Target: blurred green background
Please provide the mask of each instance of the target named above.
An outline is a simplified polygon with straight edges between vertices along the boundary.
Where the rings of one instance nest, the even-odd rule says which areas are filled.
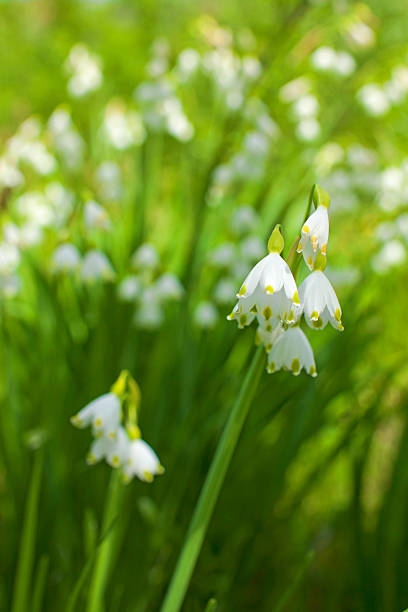
[[[91,436],[70,426],[69,418],[88,402],[109,389],[123,367],[130,370],[142,388],[141,427],[167,471],[151,485],[134,480],[128,487],[118,526],[121,536],[111,562],[105,610],[158,611],[221,431],[253,353],[254,329],[239,330],[225,320],[237,290],[275,223],[282,223],[288,253],[302,221],[312,183],[322,184],[332,196],[328,272],[342,304],[345,330],[341,335],[330,328],[310,335],[319,373],[317,380],[287,373],[264,374],[219,501],[182,610],[202,611],[212,596],[222,611],[276,610],[401,612],[408,607],[408,449],[406,335],[406,252],[408,244],[408,16],[406,3],[396,0],[360,3],[343,0],[287,1],[99,1],[47,0],[0,3],[0,200],[2,236],[0,244],[0,610],[11,610],[21,541],[32,550],[26,571],[27,610],[63,611],[98,538],[111,468],[104,463],[90,467],[84,462]],[[105,274],[57,271],[55,248],[69,241],[83,255],[95,249],[109,258]],[[172,301],[148,291],[163,272],[177,275],[184,289]],[[38,521],[24,519],[34,464],[39,484]],[[145,242],[154,246],[161,263],[139,265],[131,255]],[[144,291],[134,300],[122,282],[137,274]],[[86,609],[88,574],[77,599],[77,610]]]

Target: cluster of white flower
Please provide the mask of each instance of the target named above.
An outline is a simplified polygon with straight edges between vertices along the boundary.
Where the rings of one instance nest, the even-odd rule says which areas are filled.
[[[303,253],[304,260],[311,272],[301,284],[298,291],[294,277],[288,265],[280,255],[285,245],[278,226],[274,229],[268,243],[269,254],[259,261],[247,276],[237,295],[238,302],[229,316],[229,320],[237,320],[238,327],[242,328],[257,320],[258,328],[256,339],[258,343],[263,343],[268,355],[268,372],[274,372],[284,368],[296,375],[303,369],[312,376],[316,376],[317,372],[312,349],[306,336],[300,328],[300,318],[303,313],[308,326],[314,329],[323,329],[328,322],[337,330],[342,330],[340,305],[331,284],[323,272],[326,262],[326,250],[329,233],[328,207],[330,203],[329,195],[319,186],[314,186],[313,199],[316,209],[303,225],[297,251]]]
[[[285,84],[279,91],[279,96],[282,101],[287,104],[291,104],[291,113],[297,123],[296,130],[299,139],[305,141],[314,141],[319,135],[321,130],[319,120],[318,122],[319,103],[312,91],[312,85],[310,80],[306,77],[300,77]]]
[[[226,162],[216,167],[213,174],[213,184],[211,193],[215,200],[223,195],[225,190],[233,183],[244,180],[254,181],[262,178],[265,174],[269,155],[280,134],[280,130],[276,122],[271,118],[265,105],[259,100],[254,98],[248,101],[245,114],[250,127],[244,136],[239,150]]]
[[[141,107],[144,121],[147,127],[154,131],[165,131],[177,139],[183,142],[190,141],[194,135],[194,127],[185,114],[183,108],[181,101],[176,94],[176,88],[172,81],[166,77],[160,77],[155,80],[141,83],[136,89],[134,93],[135,98]]]
[[[408,67],[401,65],[397,65],[392,70],[390,79],[381,85],[374,83],[368,83],[364,85],[358,90],[357,95],[358,99],[368,114],[372,116],[383,116],[390,110],[392,106],[396,106],[402,104],[406,99],[408,91]]]
[[[146,242],[138,248],[131,258],[131,265],[135,273],[127,276],[121,281],[118,287],[118,295],[122,301],[133,303],[135,307],[134,322],[136,326],[145,329],[155,329],[161,326],[164,320],[164,307],[168,302],[180,300],[184,292],[183,288],[177,276],[169,272],[158,275],[158,271],[160,264],[159,256],[154,246]]]
[[[345,51],[337,51],[331,47],[327,46],[321,46],[315,50],[311,56],[311,63],[314,68],[319,71],[326,71],[334,73],[341,76],[349,76],[354,72],[356,65],[354,57],[349,53]]]
[[[81,280],[88,285],[99,281],[108,282],[114,281],[116,274],[109,259],[105,253],[96,249],[89,250],[83,257],[77,247],[71,243],[64,243],[56,248],[53,253],[51,261],[52,271],[56,274],[78,273]]]
[[[55,150],[60,157],[63,164],[70,169],[75,169],[79,168],[83,159],[85,144],[82,138],[74,126],[71,116],[67,108],[59,107],[50,115],[47,125],[51,142]]]
[[[105,110],[102,129],[103,133],[114,148],[120,150],[124,150],[134,145],[140,145],[145,140],[146,134],[141,115],[135,110],[127,110],[123,101],[119,100],[113,100],[107,106]]]
[[[260,258],[264,251],[264,245],[257,235],[257,231],[259,224],[259,218],[255,210],[247,205],[242,205],[235,210],[230,219],[229,227],[231,235],[231,240],[221,243],[208,253],[208,264],[219,271],[219,276],[213,292],[215,303],[207,301],[198,303],[194,312],[194,321],[197,326],[203,329],[213,328],[216,323],[219,315],[217,306],[223,307],[231,302],[236,292],[236,286],[240,279],[247,274],[254,262]]]
[[[140,400],[140,392],[137,385],[127,372],[122,372],[110,393],[104,394],[91,402],[70,419],[73,425],[80,428],[91,426],[94,439],[87,457],[88,464],[92,465],[104,459],[112,468],[120,468],[125,482],[130,482],[135,475],[144,482],[152,482],[155,476],[163,473],[164,469],[154,451],[141,437],[141,433],[137,421],[137,416]]]
[[[97,55],[90,53],[87,47],[83,43],[78,43],[70,50],[69,55],[65,63],[66,70],[71,75],[68,84],[68,90],[71,95],[75,97],[82,97],[92,91],[96,90],[101,86],[103,78],[102,79],[101,60]]]

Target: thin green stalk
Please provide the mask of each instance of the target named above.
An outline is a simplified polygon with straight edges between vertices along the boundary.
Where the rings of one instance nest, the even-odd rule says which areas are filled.
[[[125,487],[121,481],[119,472],[115,469],[112,473],[107,495],[102,527],[102,534],[110,530],[109,534],[100,546],[95,563],[89,591],[88,606],[87,608],[88,612],[101,612],[103,609],[103,599],[109,576],[112,554],[115,547],[115,541],[118,531],[118,524],[111,528],[112,524],[117,518],[119,514]]]
[[[238,397],[233,407],[217,449],[194,512],[186,538],[160,612],[176,612],[180,609],[206,533],[210,519],[234,451],[251,404],[255,394],[264,365],[264,347],[258,347],[245,378]]]
[[[301,566],[298,570],[294,578],[291,583],[282,596],[274,608],[272,612],[281,612],[285,608],[287,604],[290,600],[297,588],[301,582],[306,572],[315,558],[315,551],[311,550],[307,555],[304,561]]]
[[[35,540],[37,529],[38,511],[43,461],[43,451],[41,448],[36,454],[28,494],[24,518],[20,545],[19,556],[14,588],[12,612],[26,612],[28,603],[34,556]]]
[[[44,607],[43,602],[46,583],[47,576],[49,565],[49,555],[43,555],[40,559],[37,570],[35,580],[33,591],[31,607],[31,612],[41,612]]]

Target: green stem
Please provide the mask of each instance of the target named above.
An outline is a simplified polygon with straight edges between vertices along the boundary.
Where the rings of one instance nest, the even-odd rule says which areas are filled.
[[[23,612],[27,610],[30,589],[35,548],[35,540],[37,529],[40,491],[43,463],[43,448],[36,452],[32,473],[25,512],[20,545],[19,557],[14,589],[12,612]]]
[[[264,347],[259,347],[254,356],[241,388],[239,395],[233,407],[217,449],[194,512],[187,535],[174,572],[162,607],[160,612],[177,612],[181,606],[204,539],[209,522],[234,451],[251,404],[255,394],[264,364]]]
[[[103,599],[109,576],[111,565],[111,561],[115,547],[115,542],[118,531],[118,525],[111,526],[118,517],[125,488],[121,481],[119,472],[115,469],[112,473],[106,500],[102,528],[102,534],[109,530],[109,534],[102,543],[99,549],[95,563],[89,591],[89,595],[87,612],[101,612],[103,609]]]

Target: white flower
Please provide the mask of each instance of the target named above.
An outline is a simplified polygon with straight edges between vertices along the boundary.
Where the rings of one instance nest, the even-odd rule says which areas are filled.
[[[319,136],[320,132],[320,125],[316,118],[312,117],[305,117],[300,120],[297,126],[297,133],[300,139],[306,141],[311,141],[315,139]]]
[[[380,86],[374,83],[369,83],[360,88],[357,93],[357,96],[367,112],[368,113],[373,116],[381,116],[388,112],[390,108],[390,104],[386,94]]]
[[[232,231],[237,235],[244,234],[254,229],[258,221],[258,216],[256,212],[252,207],[247,205],[244,205],[237,208],[233,213],[231,217],[230,224]]]
[[[121,196],[122,190],[121,171],[119,165],[112,161],[104,161],[98,168],[96,174],[99,189],[99,193],[103,200],[108,200],[117,199]]]
[[[154,269],[158,266],[159,262],[159,256],[154,246],[148,243],[144,243],[135,252],[132,257],[131,262],[132,266],[137,269],[141,268],[148,269]]]
[[[246,278],[237,295],[238,301],[232,312],[228,317],[229,321],[237,318],[239,326],[248,325],[253,319],[254,314],[258,314],[266,321],[278,321],[295,322],[300,314],[299,298],[295,281],[288,265],[279,254],[283,247],[283,239],[277,226],[272,233],[268,246],[270,253],[255,265]]]
[[[243,241],[240,246],[239,249],[242,256],[244,260],[253,261],[258,259],[263,256],[264,250],[264,245],[262,241],[258,237],[254,236],[250,236]]]
[[[219,304],[229,304],[233,300],[236,291],[235,284],[234,280],[229,278],[225,278],[219,280],[214,289],[213,293],[215,301]]]
[[[126,462],[129,456],[130,444],[129,437],[124,428],[119,426],[114,439],[103,436],[95,439],[91,446],[86,460],[89,465],[96,463],[102,459],[106,459],[110,466],[115,468],[118,467]]]
[[[341,321],[342,314],[339,302],[335,292],[330,282],[321,270],[317,269],[308,276],[306,278],[299,287],[299,296],[307,324],[314,329],[321,329],[325,327],[328,321],[336,329],[342,332],[343,328]]]
[[[298,244],[297,252],[302,253],[305,261],[310,270],[313,270],[314,262],[319,251],[325,256],[329,234],[329,228],[328,205],[320,204],[306,221],[301,230],[301,238]]]
[[[169,273],[165,273],[158,278],[155,284],[155,290],[159,299],[170,300],[179,300],[182,296],[184,292],[184,289],[177,276],[173,274]]]
[[[151,447],[143,440],[137,439],[130,442],[129,455],[127,460],[123,468],[124,480],[128,482],[136,475],[141,480],[147,482],[152,482],[155,475],[159,475],[164,473],[164,469],[160,462],[158,457]]]
[[[85,203],[84,212],[84,221],[86,226],[91,229],[96,228],[103,230],[109,230],[111,227],[111,223],[108,214],[104,208],[98,203],[96,201],[90,200]]]
[[[20,252],[18,248],[13,244],[8,243],[4,241],[0,243],[0,274],[9,274],[15,271],[20,261]]]
[[[158,296],[154,286],[150,286],[144,289],[140,297],[140,308],[136,311],[134,319],[136,326],[143,329],[152,330],[161,326],[164,319],[164,313]]]
[[[394,239],[385,244],[379,252],[375,256],[372,261],[372,265],[375,271],[380,274],[386,273],[390,268],[395,267],[403,263],[406,258],[406,250],[403,244],[398,240]]]
[[[277,339],[274,343],[268,355],[268,365],[267,370],[270,374],[281,369],[290,370],[294,375],[298,375],[303,367],[308,374],[314,377],[317,376],[317,372],[312,348],[304,332],[297,326],[295,326],[281,332]]]
[[[90,250],[85,256],[82,263],[81,272],[81,276],[83,280],[88,282],[98,280],[112,281],[115,277],[115,273],[109,260],[103,252],[96,250]]]
[[[256,334],[255,340],[255,344],[258,345],[262,343],[267,353],[271,350],[273,345],[277,339],[283,331],[282,325],[279,325],[274,328],[270,322],[265,323],[259,315],[257,318],[259,323]]]
[[[79,412],[70,419],[74,426],[81,428],[92,425],[94,433],[97,437],[103,435],[111,439],[116,439],[118,429],[120,424],[121,410],[120,401],[117,395],[111,392],[103,395],[92,401],[88,404]]]
[[[214,327],[218,319],[218,313],[216,308],[212,303],[207,301],[203,301],[198,304],[195,309],[194,314],[194,321],[197,326],[203,329],[209,329]]]
[[[224,243],[215,248],[210,254],[210,260],[212,264],[221,268],[225,267],[228,268],[231,266],[234,261],[236,254],[236,250],[234,244],[227,242],[229,243]]]
[[[121,299],[128,302],[133,301],[140,296],[142,289],[140,278],[134,275],[129,275],[122,280],[118,288],[118,294]]]
[[[76,269],[79,267],[81,260],[81,255],[77,248],[72,244],[63,244],[56,248],[52,256],[52,267],[55,272],[64,271],[71,271]]]
[[[101,61],[97,56],[90,53],[84,44],[77,44],[71,50],[65,65],[68,70],[72,75],[68,84],[68,89],[71,94],[76,97],[81,97],[96,89],[101,85],[102,81]]]

